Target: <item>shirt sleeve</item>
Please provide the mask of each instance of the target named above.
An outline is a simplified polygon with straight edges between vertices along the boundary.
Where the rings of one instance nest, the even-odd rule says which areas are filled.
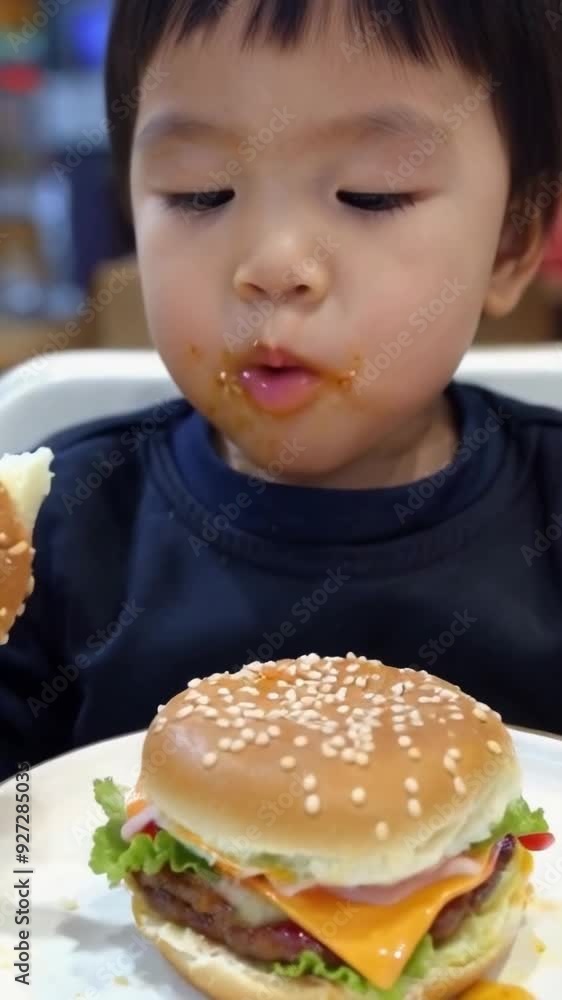
[[[78,691],[70,678],[72,670],[65,669],[63,645],[61,641],[64,599],[61,586],[57,584],[53,555],[57,543],[47,498],[38,519],[34,534],[35,559],[33,568],[35,587],[22,615],[11,629],[8,643],[0,648],[0,781],[11,777],[26,764],[32,766],[67,749],[70,743],[73,716],[77,710]]]

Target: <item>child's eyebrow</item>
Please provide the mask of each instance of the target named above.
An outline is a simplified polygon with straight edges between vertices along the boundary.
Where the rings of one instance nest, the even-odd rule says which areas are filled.
[[[439,128],[444,131],[448,130],[442,119],[434,118],[424,111],[407,105],[396,105],[331,119],[307,131],[311,138],[351,135],[356,137],[393,138],[411,138],[424,137]],[[175,112],[165,111],[153,116],[136,135],[135,144],[142,149],[170,139],[187,142],[208,139],[225,143],[238,142],[247,136],[248,130],[237,130],[222,123]],[[291,129],[299,116],[292,116]]]

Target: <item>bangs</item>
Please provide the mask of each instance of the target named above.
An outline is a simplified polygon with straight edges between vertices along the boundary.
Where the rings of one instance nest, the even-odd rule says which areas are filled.
[[[107,114],[113,129],[112,145],[123,184],[129,169],[135,114],[120,123],[114,101],[137,85],[159,46],[165,42],[182,43],[196,31],[210,36],[232,13],[236,18],[237,37],[243,48],[265,44],[282,51],[315,41],[337,20],[341,27],[341,51],[349,61],[360,52],[376,58],[381,52],[398,59],[436,66],[446,58],[473,76],[484,76],[495,83],[493,102],[499,127],[511,151],[512,193],[520,197],[533,192],[541,178],[558,177],[562,164],[562,30],[557,32],[560,0],[115,0],[106,67]]]
[[[217,28],[225,16],[235,10],[240,11],[242,43],[244,47],[267,44],[282,50],[294,48],[303,43],[317,40],[328,27],[334,16],[341,17],[349,36],[345,44],[359,51],[373,47],[397,57],[433,65],[445,56],[476,73],[485,69],[489,55],[484,40],[494,49],[505,36],[505,22],[501,11],[511,0],[471,0],[470,7],[461,0],[336,0],[162,0],[157,10],[150,14],[149,34],[153,34],[157,22],[166,25],[166,33],[174,36],[177,41],[185,40],[194,32],[200,30],[209,35]]]

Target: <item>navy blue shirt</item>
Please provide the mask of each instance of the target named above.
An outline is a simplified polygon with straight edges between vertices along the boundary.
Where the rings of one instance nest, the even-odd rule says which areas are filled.
[[[327,655],[364,654],[395,665],[422,667],[457,684],[501,712],[508,723],[562,732],[562,412],[524,404],[474,387],[452,385],[449,391],[458,419],[460,443],[453,463],[441,472],[405,487],[375,490],[311,489],[270,483],[235,472],[214,452],[210,426],[182,400],[73,429],[48,442],[55,452],[53,491],[41,509],[36,530],[35,590],[0,654],[0,779],[14,774],[20,761],[39,762],[70,749],[147,727],[157,708],[196,676],[231,669],[253,659],[265,660],[311,652]]]

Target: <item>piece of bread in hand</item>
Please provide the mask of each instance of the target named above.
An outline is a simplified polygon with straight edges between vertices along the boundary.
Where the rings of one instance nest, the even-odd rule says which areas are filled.
[[[43,447],[34,452],[15,455],[5,454],[0,460],[0,645],[6,644],[15,619],[24,612],[26,598],[30,596],[34,587],[33,568],[34,549],[32,543],[34,526],[42,503],[50,491],[53,474],[49,468],[54,457],[51,450]]]

